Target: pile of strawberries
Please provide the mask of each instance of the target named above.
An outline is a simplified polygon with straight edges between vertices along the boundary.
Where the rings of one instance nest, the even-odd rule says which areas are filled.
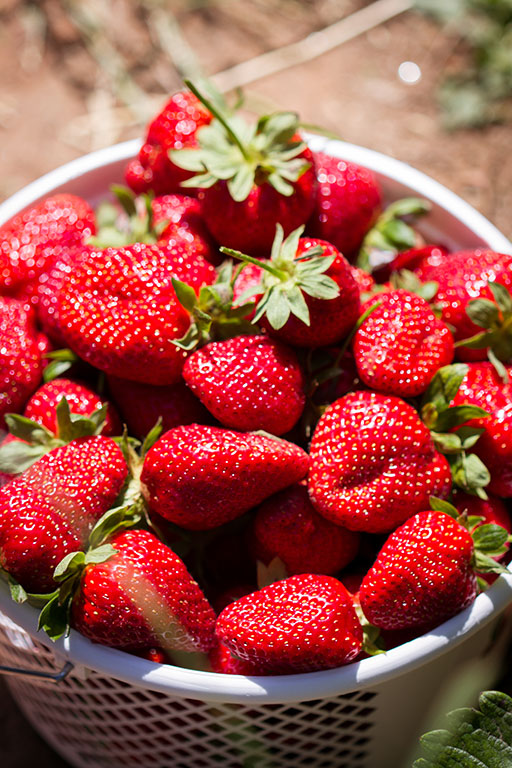
[[[414,222],[428,212],[428,204],[418,198],[395,201],[384,209],[378,182],[369,170],[307,148],[295,113],[280,112],[249,122],[207,86],[188,83],[149,125],[144,145],[125,170],[128,188],[114,188],[115,200],[93,211],[86,201],[67,193],[50,197],[0,227],[0,424],[9,431],[0,448],[0,568],[14,599],[40,606],[40,625],[54,639],[73,627],[91,640],[161,662],[248,675],[285,674],[336,667],[409,640],[463,610],[505,566],[512,531],[506,500],[512,496],[512,256],[484,250],[448,253],[443,244],[423,242]]]

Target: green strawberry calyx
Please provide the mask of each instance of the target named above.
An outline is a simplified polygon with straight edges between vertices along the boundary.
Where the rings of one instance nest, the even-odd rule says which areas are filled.
[[[198,149],[170,150],[169,155],[172,162],[179,167],[197,174],[182,183],[182,187],[209,188],[221,180],[226,181],[231,197],[238,202],[244,201],[249,195],[253,186],[268,183],[280,194],[287,197],[294,193],[293,185],[310,166],[309,162],[299,157],[306,147],[305,142],[298,138],[299,122],[298,114],[291,112],[279,112],[261,117],[256,123],[248,123],[238,115],[230,113],[219,104],[215,104],[202,94],[192,82],[185,80],[185,84],[215,117],[210,124],[202,127],[197,131]]]
[[[494,301],[484,298],[479,298],[469,301],[466,308],[466,313],[472,322],[484,330],[469,338],[456,342],[455,346],[473,349],[488,349],[488,358],[506,384],[509,379],[507,371],[503,363],[512,360],[512,297],[507,288],[495,281],[488,281],[488,286],[493,296]]]
[[[203,285],[197,295],[192,287],[176,278],[171,279],[178,300],[191,316],[191,323],[185,335],[179,339],[172,341],[175,345],[189,352],[214,340],[226,340],[235,336],[259,333],[259,329],[246,319],[254,308],[254,302],[244,302],[239,306],[233,306],[233,290],[234,284],[243,265],[235,270],[232,261],[225,261],[218,269],[215,284]]]
[[[431,432],[433,441],[437,450],[445,455],[450,465],[453,482],[463,490],[484,499],[488,497],[484,489],[490,481],[490,473],[479,457],[475,454],[469,452],[484,431],[483,427],[467,426],[467,422],[473,419],[486,419],[490,414],[480,407],[468,404],[452,406],[451,403],[468,371],[467,364],[457,363],[442,368],[435,374],[423,399],[420,412],[422,420]]]
[[[46,366],[43,372],[43,381],[47,383],[61,376],[69,370],[73,365],[79,361],[79,357],[71,350],[66,348],[65,349],[53,350],[44,354],[44,358],[51,360]]]
[[[257,266],[262,269],[261,283],[248,289],[239,299],[243,302],[256,296],[260,296],[252,322],[257,323],[264,315],[274,330],[282,328],[288,320],[290,315],[294,315],[306,325],[310,326],[310,315],[304,294],[319,299],[330,300],[339,296],[340,290],[336,282],[326,274],[336,257],[322,255],[324,250],[322,246],[316,246],[297,256],[299,240],[304,231],[304,226],[299,227],[285,238],[282,226],[278,223],[269,260],[260,260],[232,249],[221,247],[220,251],[231,257]]]
[[[88,416],[84,416],[71,413],[67,398],[63,396],[56,407],[57,429],[55,434],[42,425],[19,414],[6,414],[5,419],[10,434],[19,439],[0,446],[0,472],[7,474],[19,474],[27,469],[44,455],[55,448],[63,446],[75,439],[99,435],[104,428],[108,407],[106,403]]]
[[[468,516],[466,512],[461,512],[448,501],[434,497],[430,497],[430,505],[433,510],[447,514],[469,531],[473,540],[474,548],[472,563],[474,570],[479,573],[511,573],[508,569],[494,559],[503,555],[507,552],[512,541],[512,537],[505,528],[493,523],[482,523],[484,517]]]
[[[398,253],[418,246],[420,237],[413,227],[403,219],[420,216],[430,212],[431,204],[422,198],[402,198],[390,204],[381,214],[373,228],[368,231],[362,243],[356,263],[359,268],[371,273],[376,267],[393,260]]]
[[[118,553],[108,540],[113,534],[137,524],[141,519],[141,512],[138,504],[129,504],[125,506],[112,508],[99,519],[90,533],[87,550],[68,553],[56,567],[54,573],[54,579],[58,584],[57,589],[49,595],[39,597],[47,597],[39,616],[38,630],[44,630],[51,640],[55,641],[69,632],[70,624],[69,620],[71,605],[74,597],[79,589],[83,571],[87,566],[105,562]]]
[[[88,239],[87,244],[98,248],[115,247],[121,247],[136,243],[154,244],[158,242],[170,221],[166,219],[155,222],[152,204],[153,195],[149,194],[144,194],[137,196],[129,189],[121,185],[111,185],[111,191],[116,200],[117,204],[113,204],[108,201],[101,202],[96,212],[97,233]]]

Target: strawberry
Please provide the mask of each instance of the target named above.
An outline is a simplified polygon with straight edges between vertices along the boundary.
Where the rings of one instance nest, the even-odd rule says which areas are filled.
[[[131,530],[115,534],[109,541],[115,552],[106,562],[86,564],[81,576],[79,589],[74,596],[71,611],[71,625],[94,642],[120,649],[139,651],[154,647],[169,651],[206,652],[213,646],[215,619],[214,611],[178,556],[149,532],[141,530]]]
[[[184,380],[190,389],[223,426],[240,431],[263,430],[276,435],[281,435],[291,430],[300,417],[305,404],[304,378],[295,352],[281,343],[264,336],[240,336],[221,342],[213,342],[196,351],[187,359],[183,371]]]
[[[146,138],[137,158],[128,163],[125,173],[126,184],[138,194],[152,191],[157,196],[180,191],[180,184],[192,175],[174,164],[169,157],[170,150],[197,146],[196,131],[202,126],[209,124],[211,115],[194,95],[187,91],[181,91],[174,94],[159,113],[148,126]]]
[[[217,620],[216,635],[236,656],[253,664],[265,674],[286,674],[312,671],[337,667],[353,661],[362,649],[362,630],[349,594],[343,585],[331,576],[307,574],[294,576],[270,585],[227,606]]]
[[[56,304],[59,327],[70,348],[89,363],[112,375],[158,385],[169,385],[179,380],[185,355],[173,342],[185,333],[190,324],[189,316],[177,301],[172,282],[173,277],[184,279],[197,291],[203,283],[215,279],[215,271],[201,256],[193,257],[176,247],[166,250],[155,245],[135,244],[122,248],[90,249],[77,261],[69,274],[63,280]]]
[[[462,251],[455,253],[433,253],[422,260],[415,270],[421,281],[437,281],[438,287],[436,301],[442,306],[442,319],[454,328],[454,336],[456,341],[467,339],[479,334],[484,323],[476,305],[476,314],[471,314],[470,305],[477,299],[493,300],[493,294],[487,282],[493,281],[510,290],[512,286],[512,256],[482,249],[471,251]],[[457,355],[462,360],[486,360],[486,347],[476,349],[458,348]]]
[[[375,626],[390,630],[435,626],[466,608],[475,599],[477,587],[474,565],[474,544],[470,532],[445,512],[426,510],[416,514],[390,535],[380,552],[374,564],[363,580],[359,593],[361,606],[367,619]]]
[[[58,254],[75,245],[83,243],[95,230],[94,212],[86,201],[74,195],[65,193],[52,196],[21,213],[0,227],[0,294],[19,296],[34,282],[45,269],[48,262],[56,258]]]
[[[82,416],[89,416],[103,405],[105,401],[87,385],[83,383],[64,378],[58,378],[42,385],[34,394],[26,404],[24,412],[25,417],[45,426],[48,430],[56,434],[58,430],[56,408],[62,398],[66,397],[71,413]],[[107,435],[119,435],[122,431],[120,419],[114,407],[109,403],[102,434]]]
[[[484,430],[473,450],[490,472],[490,481],[487,487],[490,492],[501,497],[512,497],[512,420],[510,404],[512,400],[512,384],[504,382],[490,362],[467,363],[467,371],[457,392],[452,401],[452,405],[470,404],[481,407],[491,415],[486,418],[471,419],[467,425]],[[505,371],[512,376],[512,366],[506,366]]]
[[[247,262],[252,267],[248,275],[244,276],[245,266],[235,284],[234,299],[237,303],[254,296],[259,301],[251,321],[259,324],[272,335],[289,344],[301,347],[318,347],[337,343],[352,329],[359,315],[360,304],[358,286],[352,274],[350,265],[336,248],[325,241],[301,238],[303,228],[296,229],[283,242],[283,229],[278,225],[270,261],[259,261],[239,252],[222,247],[220,251]],[[260,269],[260,284],[255,284],[257,275],[256,269]],[[242,293],[244,283],[248,288]]]
[[[412,248],[398,253],[393,260],[373,269],[372,275],[378,283],[384,283],[388,281],[393,272],[399,272],[404,269],[412,271],[416,270],[423,263],[428,260],[432,263],[440,259],[444,259],[449,252],[444,246],[430,244],[416,248]]]
[[[372,275],[362,269],[351,264],[351,273],[358,286],[361,295],[372,293],[376,287],[376,283]]]
[[[245,659],[238,658],[232,654],[227,645],[217,640],[213,648],[210,652],[208,656],[212,672],[224,674],[233,674],[249,676],[263,675],[266,673],[259,668],[258,664]]]
[[[166,432],[172,428],[183,424],[200,423],[206,424],[212,421],[212,416],[181,380],[170,386],[156,386],[113,376],[108,376],[108,385],[112,398],[129,430],[129,434],[142,439],[147,435],[161,417],[162,432]]]
[[[49,452],[22,474],[0,490],[0,566],[31,592],[42,593],[52,590],[55,586],[53,574],[55,568],[65,555],[84,546],[95,523],[113,504],[127,479],[127,466],[121,450],[109,437],[80,438]]]
[[[216,527],[236,518],[274,493],[303,478],[307,472],[308,456],[300,448],[283,440],[250,433],[241,433],[209,426],[192,425],[175,428],[163,435],[146,454],[141,477],[143,491],[149,510],[180,526],[193,530],[202,530]]]
[[[251,535],[252,550],[256,559],[268,566],[276,556],[282,561],[288,575],[311,573],[332,575],[343,568],[356,557],[359,546],[359,535],[330,522],[317,513],[309,499],[306,486],[294,485],[268,499],[259,507],[254,520]]]
[[[199,148],[171,152],[172,162],[189,171],[194,171],[198,174],[184,183],[183,187],[198,187],[204,219],[211,234],[222,245],[255,254],[267,255],[271,247],[277,223],[281,224],[286,234],[305,223],[311,214],[314,206],[316,181],[312,154],[298,134],[299,120],[294,113],[277,113],[260,118],[257,124],[249,126],[238,116],[233,116],[204,98],[190,82],[186,81],[191,90],[196,94],[215,118],[210,125],[202,128],[197,135]]]
[[[329,406],[317,424],[310,447],[310,467],[308,487],[311,500],[316,509],[328,519],[351,530],[378,533],[389,532],[416,512],[427,506],[431,495],[446,497],[451,489],[450,469],[447,460],[435,450],[432,437],[414,409],[401,399],[373,392],[361,391],[346,395]]]
[[[306,228],[310,235],[329,241],[340,251],[347,255],[353,254],[360,246],[366,233],[374,225],[382,206],[382,197],[380,187],[373,173],[368,169],[321,152],[315,152],[314,156],[318,186],[316,194],[315,208]]]
[[[363,382],[372,389],[406,398],[416,396],[424,392],[438,369],[450,363],[453,357],[453,338],[447,326],[436,317],[425,300],[407,291],[400,290],[382,294],[369,300],[368,306],[378,301],[379,305],[365,320],[355,334],[353,349],[358,372]]]
[[[512,522],[510,513],[501,498],[491,495],[486,499],[482,499],[476,496],[462,492],[457,492],[454,496],[454,505],[461,514],[464,513],[471,517],[479,517],[484,519],[478,524],[495,524],[505,529],[508,533],[512,533]]]
[[[43,354],[48,348],[48,340],[36,329],[34,312],[15,299],[6,297],[0,297],[0,428],[5,426],[5,413],[21,411],[25,403],[37,388],[41,380],[43,371]]]
[[[159,196],[151,201],[154,226],[165,225],[159,235],[159,242],[175,242],[179,244],[185,242],[192,248],[195,253],[199,254],[211,263],[215,264],[219,262],[218,253],[214,245],[204,222],[201,203],[195,198],[180,194]]]

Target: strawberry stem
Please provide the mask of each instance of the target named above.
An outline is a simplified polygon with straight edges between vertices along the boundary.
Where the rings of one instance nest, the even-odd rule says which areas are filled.
[[[190,80],[184,78],[184,83],[189,89],[222,125],[232,140],[239,148],[245,160],[249,161],[250,158],[244,145],[228,123],[224,115],[204,96],[200,92]]]
[[[222,246],[220,249],[221,252],[231,257],[260,267],[281,280],[286,280],[289,276],[284,270],[280,270],[274,267],[267,261],[262,261],[236,250]]]

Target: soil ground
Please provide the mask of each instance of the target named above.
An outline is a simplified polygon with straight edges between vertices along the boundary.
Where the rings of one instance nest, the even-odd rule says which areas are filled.
[[[77,2],[72,0],[45,0],[31,3],[18,0],[0,0],[0,201],[48,170],[92,149],[142,134],[144,124],[181,80],[170,59],[188,58],[174,27],[161,26],[157,12],[172,9],[184,41],[193,47],[206,74],[213,74],[262,53],[300,39],[361,7],[365,3],[347,0],[248,0],[243,2],[204,0],[167,2],[118,0]],[[249,102],[265,102],[298,111],[306,122],[322,125],[346,140],[392,155],[428,173],[467,200],[511,237],[510,207],[512,202],[512,126],[496,125],[477,131],[446,133],[442,128],[435,98],[436,87],[446,70],[465,59],[458,37],[444,33],[437,24],[410,11],[316,59],[259,80],[248,87]],[[38,768],[64,768],[64,764],[27,726],[3,686],[0,690],[0,752],[2,768],[26,768],[37,760]],[[397,76],[400,63],[413,60],[421,67],[422,78],[411,86]],[[170,35],[164,44],[157,38],[162,29]]]

